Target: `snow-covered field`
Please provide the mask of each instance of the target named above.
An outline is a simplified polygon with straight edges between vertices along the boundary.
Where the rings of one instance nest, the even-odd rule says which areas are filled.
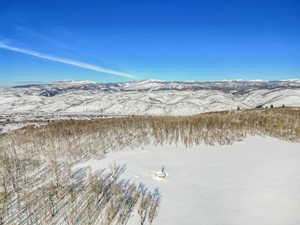
[[[161,225],[253,225],[300,225],[300,143],[290,143],[271,138],[259,137],[250,137],[242,142],[238,142],[230,146],[207,146],[203,145],[190,149],[178,146],[146,146],[140,149],[109,153],[104,160],[91,160],[85,163],[77,165],[77,167],[91,166],[93,171],[109,167],[113,163],[126,164],[127,169],[122,177],[137,182],[142,182],[149,188],[159,188],[162,195],[162,200],[159,215],[154,224]],[[154,179],[153,175],[156,171],[160,171],[163,165],[169,176],[163,180]],[[130,225],[139,224],[134,219]]]

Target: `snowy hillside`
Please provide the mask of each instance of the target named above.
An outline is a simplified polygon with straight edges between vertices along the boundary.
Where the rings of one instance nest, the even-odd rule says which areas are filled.
[[[124,178],[130,178],[133,182],[142,182],[150,188],[159,188],[162,195],[161,205],[158,217],[153,225],[193,225],[197,224],[218,225],[284,225],[298,224],[300,220],[299,212],[300,208],[299,199],[299,170],[298,162],[300,158],[299,149],[299,143],[287,143],[273,138],[251,137],[243,142],[236,143],[231,146],[207,146],[203,145],[187,149],[182,146],[147,146],[139,151],[130,151],[116,152],[109,154],[105,160],[91,160],[76,167],[85,167],[89,166],[95,171],[100,170],[115,162],[128,166]],[[152,178],[153,172],[159,170],[163,165],[170,176],[161,181]],[[134,218],[129,225],[139,224],[138,218]]]
[[[75,113],[86,114],[91,113],[115,115],[150,114],[187,115],[211,111],[236,109],[239,105],[240,108],[250,108],[260,105],[268,106],[272,104],[277,107],[283,104],[290,106],[300,106],[300,80],[271,81],[227,81],[205,82],[169,82],[150,79],[148,80],[120,83],[97,83],[89,81],[61,81],[48,84],[25,85],[8,88],[0,88],[0,114],[24,113],[33,114],[70,114]]]
[[[257,110],[243,110],[231,112],[218,112],[179,117],[169,116],[134,116],[109,119],[89,120],[62,120],[54,121],[38,127],[29,126],[0,136],[0,193],[3,197],[0,203],[0,223],[10,225],[38,224],[49,225],[126,225],[193,225],[197,224],[218,225],[299,225],[300,196],[299,192],[300,180],[299,153],[300,141],[300,108],[290,108],[286,107]]]

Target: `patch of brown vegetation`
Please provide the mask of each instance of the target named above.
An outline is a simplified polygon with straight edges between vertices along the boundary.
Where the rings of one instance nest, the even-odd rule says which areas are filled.
[[[140,219],[140,223],[144,224],[146,220],[151,224],[156,216],[159,203],[159,191],[149,192],[142,184],[138,186],[118,181],[122,168],[115,165],[111,168],[110,175],[101,174],[95,175],[88,173],[79,180],[71,169],[73,165],[92,156],[102,158],[107,151],[120,150],[124,148],[150,144],[169,144],[184,143],[187,147],[204,143],[212,145],[217,144],[231,144],[244,138],[248,135],[261,135],[274,137],[295,142],[300,140],[300,108],[272,108],[268,109],[260,109],[218,112],[214,112],[190,116],[136,116],[124,118],[115,118],[91,120],[65,120],[50,122],[49,124],[37,127],[29,126],[0,136],[0,224],[57,224],[63,215],[65,224],[126,224],[135,206]],[[19,213],[12,217],[9,209]]]

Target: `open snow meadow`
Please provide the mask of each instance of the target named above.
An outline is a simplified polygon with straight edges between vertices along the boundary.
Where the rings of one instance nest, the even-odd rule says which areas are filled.
[[[300,169],[299,165],[300,157],[300,143],[291,143],[267,137],[254,136],[228,146],[213,146],[201,145],[190,149],[183,146],[145,146],[144,148],[111,153],[103,160],[92,159],[84,163],[77,165],[77,168],[90,166],[94,172],[105,168],[114,163],[126,165],[126,171],[121,177],[129,179],[133,182],[141,182],[150,188],[159,188],[162,198],[159,216],[154,224],[175,225],[193,225],[197,224],[214,225],[254,225],[295,225],[300,223]],[[165,179],[156,179],[155,174],[163,165],[168,174]],[[137,216],[129,225],[139,224]]]
[[[137,225],[191,225],[195,224],[216,225],[299,225],[300,195],[300,108],[282,106],[267,108],[241,109],[227,111],[203,113],[190,116],[131,116],[100,118],[51,120],[22,127],[0,135],[0,225]]]

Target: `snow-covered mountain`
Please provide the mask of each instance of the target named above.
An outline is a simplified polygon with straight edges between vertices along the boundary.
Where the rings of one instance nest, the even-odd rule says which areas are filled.
[[[89,113],[123,115],[142,114],[187,115],[210,111],[227,110],[239,108],[250,108],[260,105],[268,106],[272,104],[275,106],[280,106],[284,104],[288,106],[300,106],[300,80],[270,81],[233,81],[199,82],[173,82],[150,79],[138,81],[119,83],[97,83],[90,81],[61,81],[48,84],[37,84],[18,86],[7,88],[0,88],[0,114],[24,113],[33,114],[56,114]]]

